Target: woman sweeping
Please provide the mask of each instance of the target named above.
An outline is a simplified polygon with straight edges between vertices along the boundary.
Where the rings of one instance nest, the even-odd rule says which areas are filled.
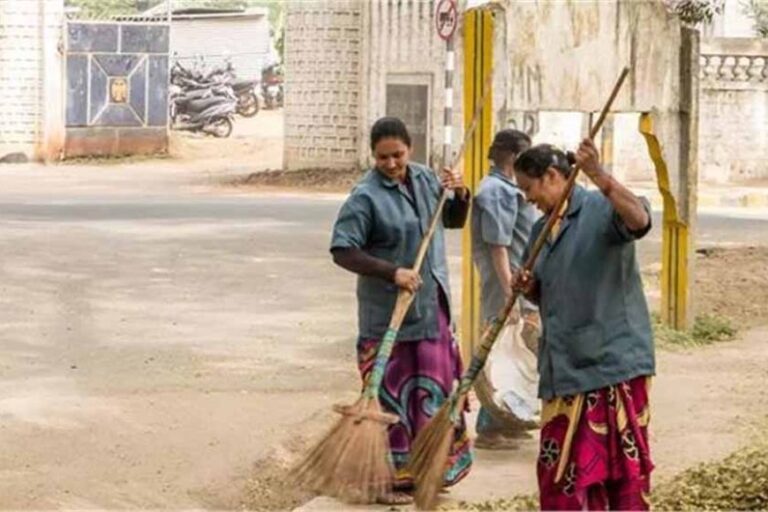
[[[536,146],[521,154],[515,163],[516,179],[526,198],[546,214],[533,227],[531,241],[536,239],[548,216],[558,216],[550,237],[538,257],[532,274],[517,274],[514,285],[540,306],[543,329],[538,362],[540,375],[539,395],[542,400],[542,428],[537,469],[542,510],[647,510],[652,465],[648,441],[650,377],[655,373],[654,349],[649,315],[638,268],[634,241],[644,236],[651,228],[650,206],[601,169],[595,145],[588,139],[581,144],[574,159],[599,189],[591,192],[577,185],[559,212],[552,209],[563,193],[572,162],[564,153],[547,145]]]
[[[442,224],[447,228],[461,228],[467,219],[471,197],[458,172],[445,169],[439,182],[432,169],[408,161],[411,154],[411,137],[400,119],[388,117],[377,121],[371,129],[370,142],[375,164],[355,187],[341,209],[333,229],[331,250],[335,264],[358,274],[357,287],[359,334],[357,346],[359,368],[364,381],[371,370],[379,341],[387,329],[400,287],[417,293],[401,328],[384,377],[380,398],[383,409],[399,416],[399,422],[391,427],[389,433],[392,460],[396,470],[394,492],[378,499],[385,504],[404,504],[412,501],[413,478],[405,470],[413,439],[451,392],[454,381],[460,376],[461,364],[457,345],[452,335],[448,273],[442,226],[437,229],[420,273],[410,270],[441,194],[441,186],[455,190],[454,198],[446,203]],[[445,474],[445,486],[453,485],[466,475],[471,464],[469,441],[463,425],[456,432],[450,467]]]

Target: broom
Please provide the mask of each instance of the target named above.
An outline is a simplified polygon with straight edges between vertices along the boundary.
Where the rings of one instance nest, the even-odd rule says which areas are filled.
[[[400,289],[389,326],[379,346],[371,373],[359,399],[353,405],[335,405],[333,409],[342,416],[328,433],[294,469],[294,480],[300,486],[353,503],[372,503],[378,497],[390,491],[394,475],[390,454],[387,427],[399,421],[397,416],[383,411],[378,398],[380,386],[401,325],[415,295],[411,291]],[[420,244],[413,270],[419,273],[445,204],[453,192],[444,188],[430,223],[428,230]],[[490,92],[492,74],[487,77],[483,95],[476,107],[472,123],[452,164],[451,169],[460,162],[467,144],[476,129],[483,106]]]
[[[454,435],[454,428],[466,403],[468,393],[486,361],[492,347],[506,323],[519,295],[519,291],[515,290],[496,319],[482,334],[480,346],[476,349],[468,368],[461,377],[458,387],[424,429],[415,438],[408,468],[414,476],[416,488],[415,497],[416,505],[422,509],[432,509],[436,504],[438,494],[443,485],[444,477]],[[528,258],[522,270],[530,272],[558,216],[551,214],[535,242]],[[629,71],[625,66],[613,90],[598,119],[590,131],[589,137],[594,138],[601,127]],[[577,164],[569,177],[563,194],[552,211],[558,212],[573,190],[579,168]]]

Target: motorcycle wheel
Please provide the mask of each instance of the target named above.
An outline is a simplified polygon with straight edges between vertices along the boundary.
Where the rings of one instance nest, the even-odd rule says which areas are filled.
[[[206,131],[212,134],[218,138],[226,138],[230,136],[232,132],[233,128],[232,121],[228,118],[224,117],[216,120],[212,123],[208,125]]]
[[[253,117],[258,113],[259,109],[259,104],[257,96],[252,91],[246,95],[241,96],[238,98],[237,113],[244,117]]]

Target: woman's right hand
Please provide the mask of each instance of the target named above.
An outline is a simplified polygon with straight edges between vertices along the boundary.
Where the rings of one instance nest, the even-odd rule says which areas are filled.
[[[537,287],[537,283],[530,272],[526,270],[513,270],[513,273],[511,281],[511,287],[512,291],[521,293],[528,298],[534,295]]]
[[[394,275],[394,282],[398,287],[409,291],[415,294],[422,284],[422,279],[418,272],[407,268],[397,268]]]

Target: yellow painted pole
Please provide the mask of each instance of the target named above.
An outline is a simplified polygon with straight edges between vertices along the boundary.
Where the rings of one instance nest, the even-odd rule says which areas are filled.
[[[677,330],[684,330],[687,325],[686,321],[688,281],[688,226],[680,219],[675,198],[671,191],[668,168],[662,156],[660,144],[653,131],[653,119],[650,113],[643,113],[640,118],[639,130],[645,139],[656,172],[658,187],[663,199],[663,226],[661,291],[662,295],[661,318],[664,323]]]
[[[464,34],[463,106],[465,130],[469,128],[476,105],[482,99],[486,84],[486,77],[492,72],[493,62],[493,18],[490,10],[474,9],[466,12],[464,18]],[[471,254],[471,223],[463,230],[462,251],[462,304],[461,327],[461,348],[463,360],[469,361],[475,342],[479,338],[481,327],[479,278],[473,265]],[[463,176],[473,195],[488,170],[487,154],[493,137],[493,128],[492,91],[486,95],[478,127],[467,146],[464,161]]]

